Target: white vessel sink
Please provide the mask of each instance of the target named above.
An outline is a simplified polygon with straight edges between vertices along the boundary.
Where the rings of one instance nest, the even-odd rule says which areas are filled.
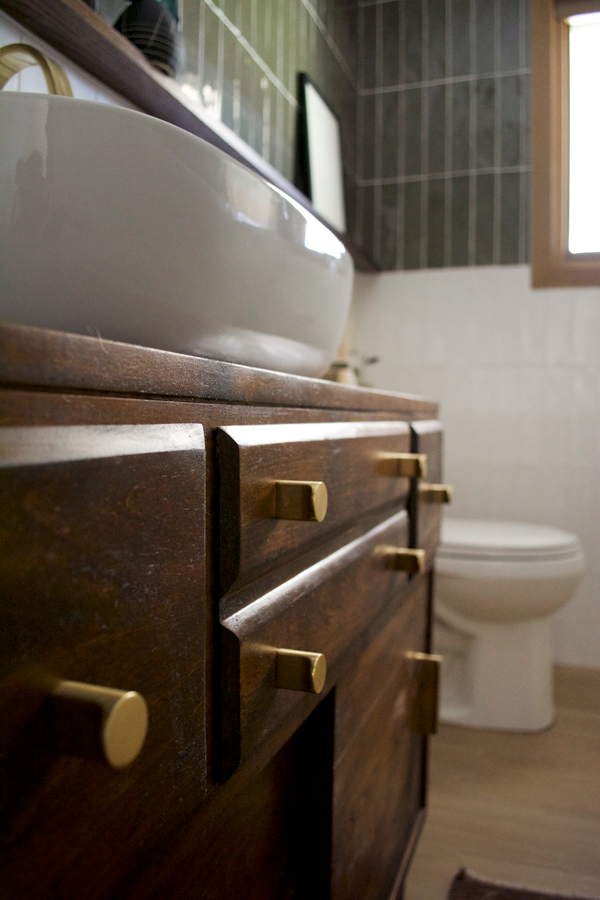
[[[353,276],[352,260],[336,236],[295,201],[211,145],[172,125],[131,110],[64,97],[0,92],[0,317],[11,322],[35,325],[305,375],[319,375],[327,368],[340,342],[350,302]]]

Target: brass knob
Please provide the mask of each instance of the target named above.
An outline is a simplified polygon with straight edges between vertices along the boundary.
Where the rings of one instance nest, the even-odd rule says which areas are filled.
[[[276,649],[276,670],[275,679],[276,687],[286,689],[318,694],[322,691],[326,678],[326,659],[324,654],[286,649]]]
[[[389,454],[388,458],[395,460],[395,475],[398,477],[406,477],[417,478],[426,477],[427,473],[427,458],[426,454],[412,453],[397,453],[393,454]]]
[[[450,503],[452,500],[453,489],[451,485],[441,484],[434,484],[422,483],[419,487],[419,495],[422,500],[429,503],[446,504]]]
[[[438,655],[416,652],[407,652],[404,656],[416,667],[415,680],[416,687],[409,715],[409,724],[412,731],[422,735],[434,734],[437,730],[439,681],[442,657]]]
[[[390,567],[397,571],[402,571],[411,574],[418,574],[425,571],[426,563],[426,555],[424,550],[408,548],[389,547],[385,549],[385,555]]]
[[[320,481],[297,481],[277,480],[276,486],[275,517],[279,519],[314,521],[321,522],[325,518],[328,502],[327,490],[325,484]]]
[[[148,724],[148,710],[144,698],[138,693],[70,681],[60,681],[52,693],[56,741],[59,749],[85,756],[101,756],[111,767],[120,768],[128,765],[139,755],[145,740]]]

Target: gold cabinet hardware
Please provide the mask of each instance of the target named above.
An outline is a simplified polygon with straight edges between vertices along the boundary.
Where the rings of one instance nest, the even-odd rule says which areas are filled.
[[[275,679],[276,687],[286,689],[318,694],[322,691],[326,678],[326,659],[324,654],[286,649],[277,649],[276,654],[276,670]]]
[[[328,499],[326,485],[320,481],[300,481],[278,480],[276,486],[275,517],[279,519],[313,521],[322,522],[327,512]]]
[[[414,453],[396,453],[392,454],[388,454],[387,457],[395,462],[395,475],[398,477],[404,477],[419,478],[426,477],[427,473],[427,458],[426,454]]]
[[[392,547],[384,548],[386,560],[391,568],[397,571],[402,571],[411,574],[418,574],[425,571],[426,563],[426,557],[425,550],[419,549]]]
[[[60,681],[52,692],[55,733],[57,749],[85,756],[101,756],[111,767],[120,768],[128,765],[139,755],[146,737],[148,722],[147,703],[139,693],[70,681]]]
[[[415,691],[409,714],[409,727],[415,733],[423,735],[434,734],[437,730],[439,679],[442,657],[438,655],[416,652],[408,652],[404,655],[412,664],[416,670],[414,674]]]
[[[422,500],[429,503],[446,504],[451,503],[452,499],[453,490],[452,485],[423,483],[419,485],[419,495]]]
[[[60,65],[33,46],[23,43],[13,43],[0,48],[0,91],[12,76],[26,67],[37,65],[42,69],[49,94],[73,97],[72,90],[68,77]]]

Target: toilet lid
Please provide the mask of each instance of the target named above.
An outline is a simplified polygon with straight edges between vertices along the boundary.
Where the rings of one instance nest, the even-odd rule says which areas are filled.
[[[438,550],[438,556],[450,558],[525,560],[559,559],[579,554],[581,550],[578,538],[571,533],[547,526],[510,522],[468,519],[445,518],[442,523],[441,534],[441,544]]]

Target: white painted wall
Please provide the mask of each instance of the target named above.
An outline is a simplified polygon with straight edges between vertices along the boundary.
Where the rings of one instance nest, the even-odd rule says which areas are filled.
[[[446,430],[446,479],[455,486],[454,515],[531,521],[556,526],[579,534],[588,558],[588,573],[573,600],[554,617],[555,661],[578,665],[600,666],[600,288],[531,290],[529,266],[415,271],[357,276],[353,312],[353,344],[360,354],[381,356],[381,362],[367,370],[374,387],[420,394],[439,401]]]

